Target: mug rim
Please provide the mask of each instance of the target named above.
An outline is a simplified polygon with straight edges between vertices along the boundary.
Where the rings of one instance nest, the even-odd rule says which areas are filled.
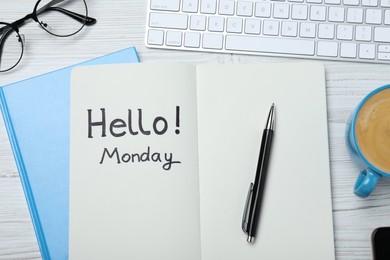
[[[359,147],[358,143],[356,139],[356,134],[355,129],[357,118],[360,111],[363,106],[371,97],[380,92],[386,89],[390,89],[390,84],[389,84],[382,86],[370,92],[359,104],[355,112],[353,117],[351,127],[352,125],[352,135],[354,144],[356,148],[357,153],[368,166],[377,173],[385,176],[390,177],[390,172],[388,173],[378,168],[368,161],[361,151]]]

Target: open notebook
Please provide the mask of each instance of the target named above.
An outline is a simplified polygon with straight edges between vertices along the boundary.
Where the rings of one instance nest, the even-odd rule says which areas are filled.
[[[334,259],[334,251],[328,145],[325,83],[323,67],[317,63],[298,63],[293,64],[243,65],[108,65],[77,68],[73,70],[71,92],[70,259],[126,259],[209,260],[266,259],[327,260]],[[253,182],[264,125],[270,105],[276,103],[277,120],[265,194],[256,242],[252,245],[246,242],[246,236],[241,229],[241,221],[249,184]]]
[[[98,64],[139,62],[135,48],[131,47],[79,64],[8,85],[0,88],[0,106],[20,177],[43,260],[53,259],[64,260],[68,258],[69,183],[69,143],[70,99],[70,76],[72,67]]]

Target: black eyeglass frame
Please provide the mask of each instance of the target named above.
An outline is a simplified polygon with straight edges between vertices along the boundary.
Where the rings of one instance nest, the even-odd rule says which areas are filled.
[[[9,68],[0,72],[0,73],[9,71],[16,67],[20,62],[23,56],[24,52],[24,43],[22,38],[19,32],[19,28],[24,25],[27,21],[31,19],[38,23],[40,27],[50,34],[57,37],[67,37],[75,35],[83,29],[86,24],[88,26],[96,24],[96,19],[88,16],[88,8],[85,0],[79,0],[84,2],[86,10],[86,15],[76,13],[65,9],[60,7],[52,7],[52,6],[65,0],[53,0],[44,6],[38,9],[39,5],[43,0],[38,0],[34,7],[33,12],[20,19],[19,19],[14,22],[10,23],[0,22],[0,26],[5,25],[2,27],[0,27],[0,56],[5,41],[13,31],[16,33],[22,48],[21,54],[16,64]],[[76,32],[66,35],[60,35],[50,32],[46,27],[47,25],[39,21],[38,17],[40,13],[48,10],[52,10],[57,11],[68,16],[73,19],[83,24]],[[9,30],[4,32],[3,30]]]

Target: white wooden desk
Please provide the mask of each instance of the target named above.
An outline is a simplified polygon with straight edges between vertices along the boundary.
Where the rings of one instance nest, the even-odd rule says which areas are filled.
[[[337,62],[322,62],[326,67],[330,145],[333,208],[336,254],[338,260],[371,259],[370,235],[373,229],[380,226],[390,226],[390,180],[382,180],[376,191],[367,199],[363,200],[356,197],[351,191],[359,170],[350,160],[344,144],[345,123],[349,115],[358,102],[372,89],[390,83],[390,65],[361,64]],[[20,65],[10,73],[0,75],[0,85],[3,85],[86,60],[133,45],[137,47],[142,62],[155,63],[264,63],[293,61],[292,59],[259,57],[239,55],[181,52],[146,49],[143,43],[144,37],[147,0],[88,0],[90,15],[98,19],[97,24],[84,30],[74,37],[64,39],[53,37],[38,27],[36,23],[32,22],[22,27],[20,31],[25,34],[26,42],[25,54]],[[2,118],[0,124],[0,259],[40,259],[40,254],[21,185]],[[0,0],[0,21],[11,22],[31,12],[36,0],[15,1],[11,0]]]

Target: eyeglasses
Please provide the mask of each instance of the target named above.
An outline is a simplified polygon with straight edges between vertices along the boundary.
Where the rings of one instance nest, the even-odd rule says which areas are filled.
[[[96,23],[96,19],[88,17],[88,9],[85,0],[39,0],[36,4],[32,13],[12,23],[8,23],[0,22],[0,72],[5,72],[10,70],[17,66],[22,58],[24,50],[25,40],[24,35],[19,33],[19,28],[27,22],[33,20],[39,24],[42,29],[51,34],[58,37],[67,37],[75,34],[82,30],[85,25],[89,26]]]

